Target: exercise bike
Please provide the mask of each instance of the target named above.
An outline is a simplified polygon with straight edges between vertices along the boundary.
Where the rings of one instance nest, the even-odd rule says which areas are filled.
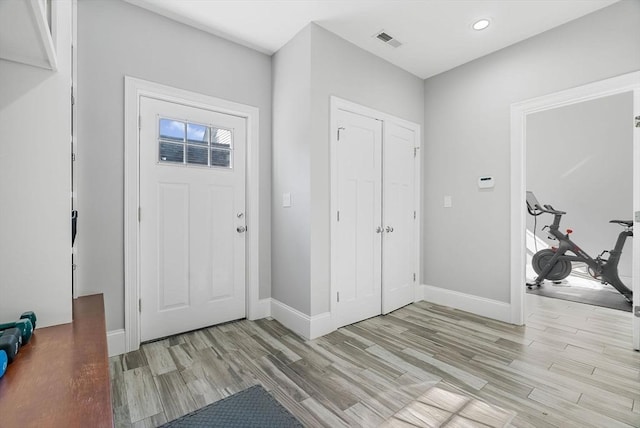
[[[558,241],[558,248],[543,249],[535,253],[532,260],[532,266],[537,275],[534,282],[525,284],[530,289],[535,286],[540,287],[544,280],[559,281],[569,276],[572,270],[572,262],[581,262],[586,264],[589,274],[603,284],[611,284],[630,304],[632,301],[632,292],[620,279],[618,273],[618,265],[626,239],[633,236],[633,220],[611,220],[610,223],[618,224],[624,228],[618,236],[614,249],[608,251],[604,251],[594,259],[572,241],[569,237],[573,230],[567,228],[566,235],[559,231],[561,217],[567,213],[557,210],[550,205],[541,206],[532,192],[527,191],[527,207],[529,214],[535,217],[545,213],[554,215],[553,223],[544,227],[549,229],[550,238]],[[608,259],[602,257],[607,253],[609,254]]]

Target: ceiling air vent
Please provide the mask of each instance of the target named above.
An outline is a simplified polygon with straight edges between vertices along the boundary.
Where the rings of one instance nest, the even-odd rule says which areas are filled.
[[[402,43],[398,41],[384,31],[379,31],[375,36],[376,38],[384,43],[393,47],[396,48],[402,45]]]

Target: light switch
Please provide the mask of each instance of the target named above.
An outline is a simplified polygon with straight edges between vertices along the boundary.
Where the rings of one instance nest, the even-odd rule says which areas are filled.
[[[444,196],[444,206],[445,208],[449,208],[452,207],[452,196],[448,195]]]
[[[282,206],[285,207],[291,207],[291,193],[283,193],[282,198]]]

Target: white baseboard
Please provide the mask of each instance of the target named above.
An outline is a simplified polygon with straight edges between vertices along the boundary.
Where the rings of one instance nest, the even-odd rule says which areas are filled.
[[[330,312],[327,312],[311,317],[310,324],[310,334],[309,338],[314,339],[320,337],[329,333],[336,330]]]
[[[416,286],[414,296],[414,302],[417,302],[425,300],[425,288],[426,286],[422,284]]]
[[[507,303],[472,295],[428,285],[423,285],[424,293],[424,300],[433,303],[454,308],[478,315],[508,323],[511,323],[511,305]]]
[[[271,316],[271,310],[272,300],[273,299],[269,298],[258,300],[257,304],[252,307],[251,311],[248,315],[247,319],[252,320],[256,320],[269,317]]]
[[[316,338],[335,330],[331,321],[331,314],[328,312],[311,317],[273,298],[271,300],[271,316],[287,328],[304,338],[308,340]]]
[[[126,352],[125,330],[123,329],[108,331],[107,334],[108,356],[110,357],[122,354]]]

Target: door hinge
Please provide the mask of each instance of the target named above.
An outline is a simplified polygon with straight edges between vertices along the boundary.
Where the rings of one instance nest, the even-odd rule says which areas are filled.
[[[417,274],[413,273],[413,282],[416,282],[416,275]]]
[[[640,306],[635,306],[634,309],[634,316],[636,317],[640,317]]]
[[[138,218],[138,222],[142,221],[141,220],[141,207],[138,207],[138,211],[137,214]]]
[[[71,105],[74,106],[75,104],[75,99],[73,87],[71,87]]]
[[[414,158],[417,157],[417,150],[420,148],[418,147],[414,147]]]
[[[72,264],[72,271],[76,271],[77,269],[77,264],[73,263]]]
[[[141,314],[141,299],[139,299],[138,303],[139,303],[138,307],[139,305],[139,311]]]
[[[341,212],[337,211],[337,220],[339,223],[340,219],[340,213]]]
[[[138,128],[140,131],[141,127],[141,116],[138,116]]]
[[[338,127],[337,132],[337,139],[339,142],[340,138],[340,130],[344,130],[346,128],[342,127]]]
[[[636,128],[640,128],[640,116],[636,116],[635,119],[635,126]]]
[[[416,211],[414,210],[413,214],[413,218],[416,219]]]
[[[338,291],[337,294],[337,302],[340,302],[340,296]]]
[[[75,162],[76,160],[76,155],[75,153],[71,153],[71,158],[72,162]]]

